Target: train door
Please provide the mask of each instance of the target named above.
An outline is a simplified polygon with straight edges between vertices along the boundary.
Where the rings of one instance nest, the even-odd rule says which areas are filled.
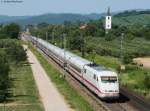
[[[86,74],[86,70],[83,66],[83,69],[81,70],[82,80],[83,84],[84,83],[84,79],[86,78],[84,78]]]

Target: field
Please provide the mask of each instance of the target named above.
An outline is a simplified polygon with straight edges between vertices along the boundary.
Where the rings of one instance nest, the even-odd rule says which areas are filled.
[[[7,103],[6,105],[1,103],[0,106],[0,111],[43,111],[43,107],[40,101],[37,89],[33,78],[32,73],[30,66],[31,65],[26,64],[22,64],[20,65],[16,65],[18,66],[11,65],[10,78],[11,78],[12,86],[10,87],[9,92],[11,95],[8,99]]]
[[[108,55],[112,56],[119,57],[121,52],[121,37],[117,37],[117,38],[111,41],[107,41],[103,38],[93,37],[95,38],[88,38],[87,41],[87,46],[92,47],[94,48],[96,52],[100,55]],[[137,56],[150,55],[149,48],[150,50],[150,41],[144,39],[139,37],[140,38],[135,38],[131,40],[125,36],[123,40],[123,46],[122,44],[123,48],[122,53],[127,54],[129,54],[133,56]]]

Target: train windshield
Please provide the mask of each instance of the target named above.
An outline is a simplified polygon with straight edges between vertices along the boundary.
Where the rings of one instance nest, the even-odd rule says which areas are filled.
[[[105,83],[113,83],[117,82],[117,77],[115,76],[102,76],[101,79],[102,82]]]

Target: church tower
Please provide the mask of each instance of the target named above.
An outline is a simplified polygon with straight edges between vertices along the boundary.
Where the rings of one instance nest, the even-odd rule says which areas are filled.
[[[108,29],[109,31],[112,27],[112,18],[110,12],[110,8],[109,6],[105,20],[105,29],[108,34]]]

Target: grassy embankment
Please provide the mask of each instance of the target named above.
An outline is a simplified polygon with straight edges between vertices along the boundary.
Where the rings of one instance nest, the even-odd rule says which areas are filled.
[[[71,106],[74,109],[78,111],[94,111],[94,110],[90,104],[88,104],[88,102],[74,89],[64,80],[65,79],[60,77],[60,72],[56,70],[53,66],[49,64],[47,60],[35,49],[31,46],[30,47],[30,48],[32,51],[36,56],[47,73],[48,75],[55,84],[58,90],[63,94],[65,98]]]
[[[18,66],[12,65],[11,66],[10,76],[12,84],[12,85],[9,90],[12,96],[10,96],[9,100],[5,107],[3,103],[0,104],[0,111],[44,111],[43,106],[40,101],[39,98],[38,92],[33,78],[32,71],[30,67],[30,65],[26,64],[27,65],[21,64],[23,65],[16,65]]]

